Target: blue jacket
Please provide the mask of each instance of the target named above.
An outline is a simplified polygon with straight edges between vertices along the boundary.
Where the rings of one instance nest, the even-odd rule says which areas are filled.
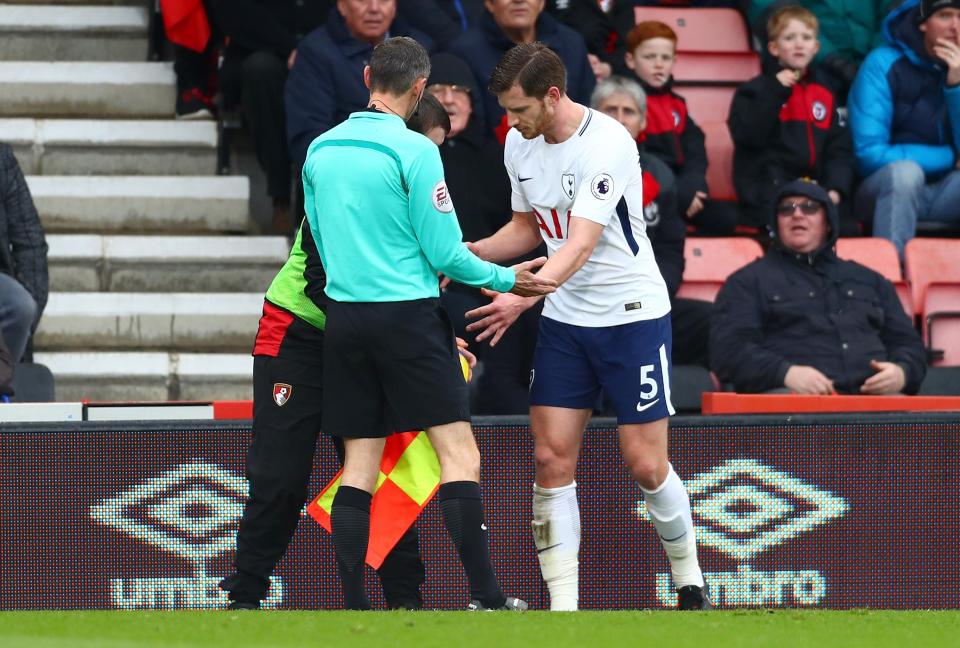
[[[363,70],[372,55],[373,45],[356,39],[349,33],[342,16],[335,7],[330,12],[327,22],[307,35],[298,46],[296,62],[290,72],[285,88],[286,127],[291,159],[297,166],[302,166],[310,143],[318,136],[344,120],[351,114],[366,107],[370,94],[363,81]],[[432,53],[434,45],[432,40],[423,33],[408,27],[399,15],[393,21],[387,36],[411,36]]]
[[[489,12],[485,12],[479,24],[469,29],[451,46],[451,51],[469,64],[483,95],[486,127],[485,134],[489,135],[500,125],[505,113],[494,95],[487,90],[492,71],[505,53],[515,45],[497,25]],[[583,37],[577,32],[561,23],[544,11],[536,21],[536,38],[548,46],[558,54],[567,69],[567,94],[575,101],[588,106],[596,81],[587,57],[587,49]]]
[[[884,20],[883,33],[887,43],[871,52],[862,65],[852,87],[848,102],[851,129],[859,171],[864,177],[893,162],[910,159],[918,163],[930,177],[946,173],[954,166],[957,156],[956,148],[960,142],[960,86],[945,87],[946,70],[943,63],[930,57],[926,52],[917,22],[919,0],[908,0]]]

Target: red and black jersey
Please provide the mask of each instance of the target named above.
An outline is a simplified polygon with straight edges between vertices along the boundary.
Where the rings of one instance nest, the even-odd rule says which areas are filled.
[[[686,210],[697,191],[707,192],[706,174],[707,160],[703,133],[689,114],[684,98],[672,91],[672,81],[661,88],[655,89],[641,81],[647,96],[647,126],[642,136],[645,150],[663,160],[676,175],[678,203],[682,213]]]
[[[782,184],[803,177],[810,178],[829,190],[835,190],[847,198],[850,194],[854,171],[851,139],[830,83],[815,67],[811,67],[800,81],[790,89],[781,84],[775,75],[781,68],[763,74],[740,86],[734,97],[728,122],[735,148],[734,165],[734,183],[744,214],[744,220],[757,225],[766,223],[771,200]]]

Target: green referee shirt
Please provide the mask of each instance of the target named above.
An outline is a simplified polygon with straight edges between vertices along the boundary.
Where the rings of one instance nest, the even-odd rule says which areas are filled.
[[[439,295],[438,271],[459,283],[506,292],[514,286],[514,270],[480,260],[466,248],[446,184],[438,148],[424,136],[409,130],[399,116],[372,111],[352,113],[347,120],[315,139],[309,148],[303,170],[306,215],[327,275],[326,294],[333,300],[345,302],[393,302],[435,297]]]

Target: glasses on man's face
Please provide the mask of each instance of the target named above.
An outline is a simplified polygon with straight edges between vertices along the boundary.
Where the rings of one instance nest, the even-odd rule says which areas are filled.
[[[822,208],[819,202],[808,200],[801,202],[790,202],[779,205],[777,211],[778,215],[783,216],[790,216],[795,213],[796,209],[799,208],[802,214],[810,216],[818,213]]]
[[[449,91],[454,94],[460,94],[469,96],[470,92],[470,88],[466,86],[451,84],[433,84],[428,87],[428,90],[435,95],[442,95]]]

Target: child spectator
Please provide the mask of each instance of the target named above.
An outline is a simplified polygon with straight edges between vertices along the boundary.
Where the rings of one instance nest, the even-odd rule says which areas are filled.
[[[823,186],[834,204],[841,205],[849,198],[853,179],[853,159],[850,135],[837,110],[837,96],[829,75],[810,63],[819,49],[817,19],[811,11],[792,4],[777,11],[768,20],[768,50],[776,62],[768,71],[740,86],[734,97],[728,122],[735,148],[734,163],[734,183],[741,205],[741,223],[758,227],[766,222],[772,200],[782,185],[801,177],[809,178]],[[840,208],[845,224],[848,210]]]
[[[637,24],[629,33],[625,58],[627,66],[635,72],[648,98],[646,131],[643,135],[646,150],[664,161],[676,175],[678,205],[685,218],[699,228],[707,229],[721,235],[727,227],[710,222],[709,214],[704,212],[708,198],[706,176],[707,160],[703,133],[690,116],[684,99],[673,91],[672,70],[675,62],[677,35],[668,25],[658,21],[645,21]]]

